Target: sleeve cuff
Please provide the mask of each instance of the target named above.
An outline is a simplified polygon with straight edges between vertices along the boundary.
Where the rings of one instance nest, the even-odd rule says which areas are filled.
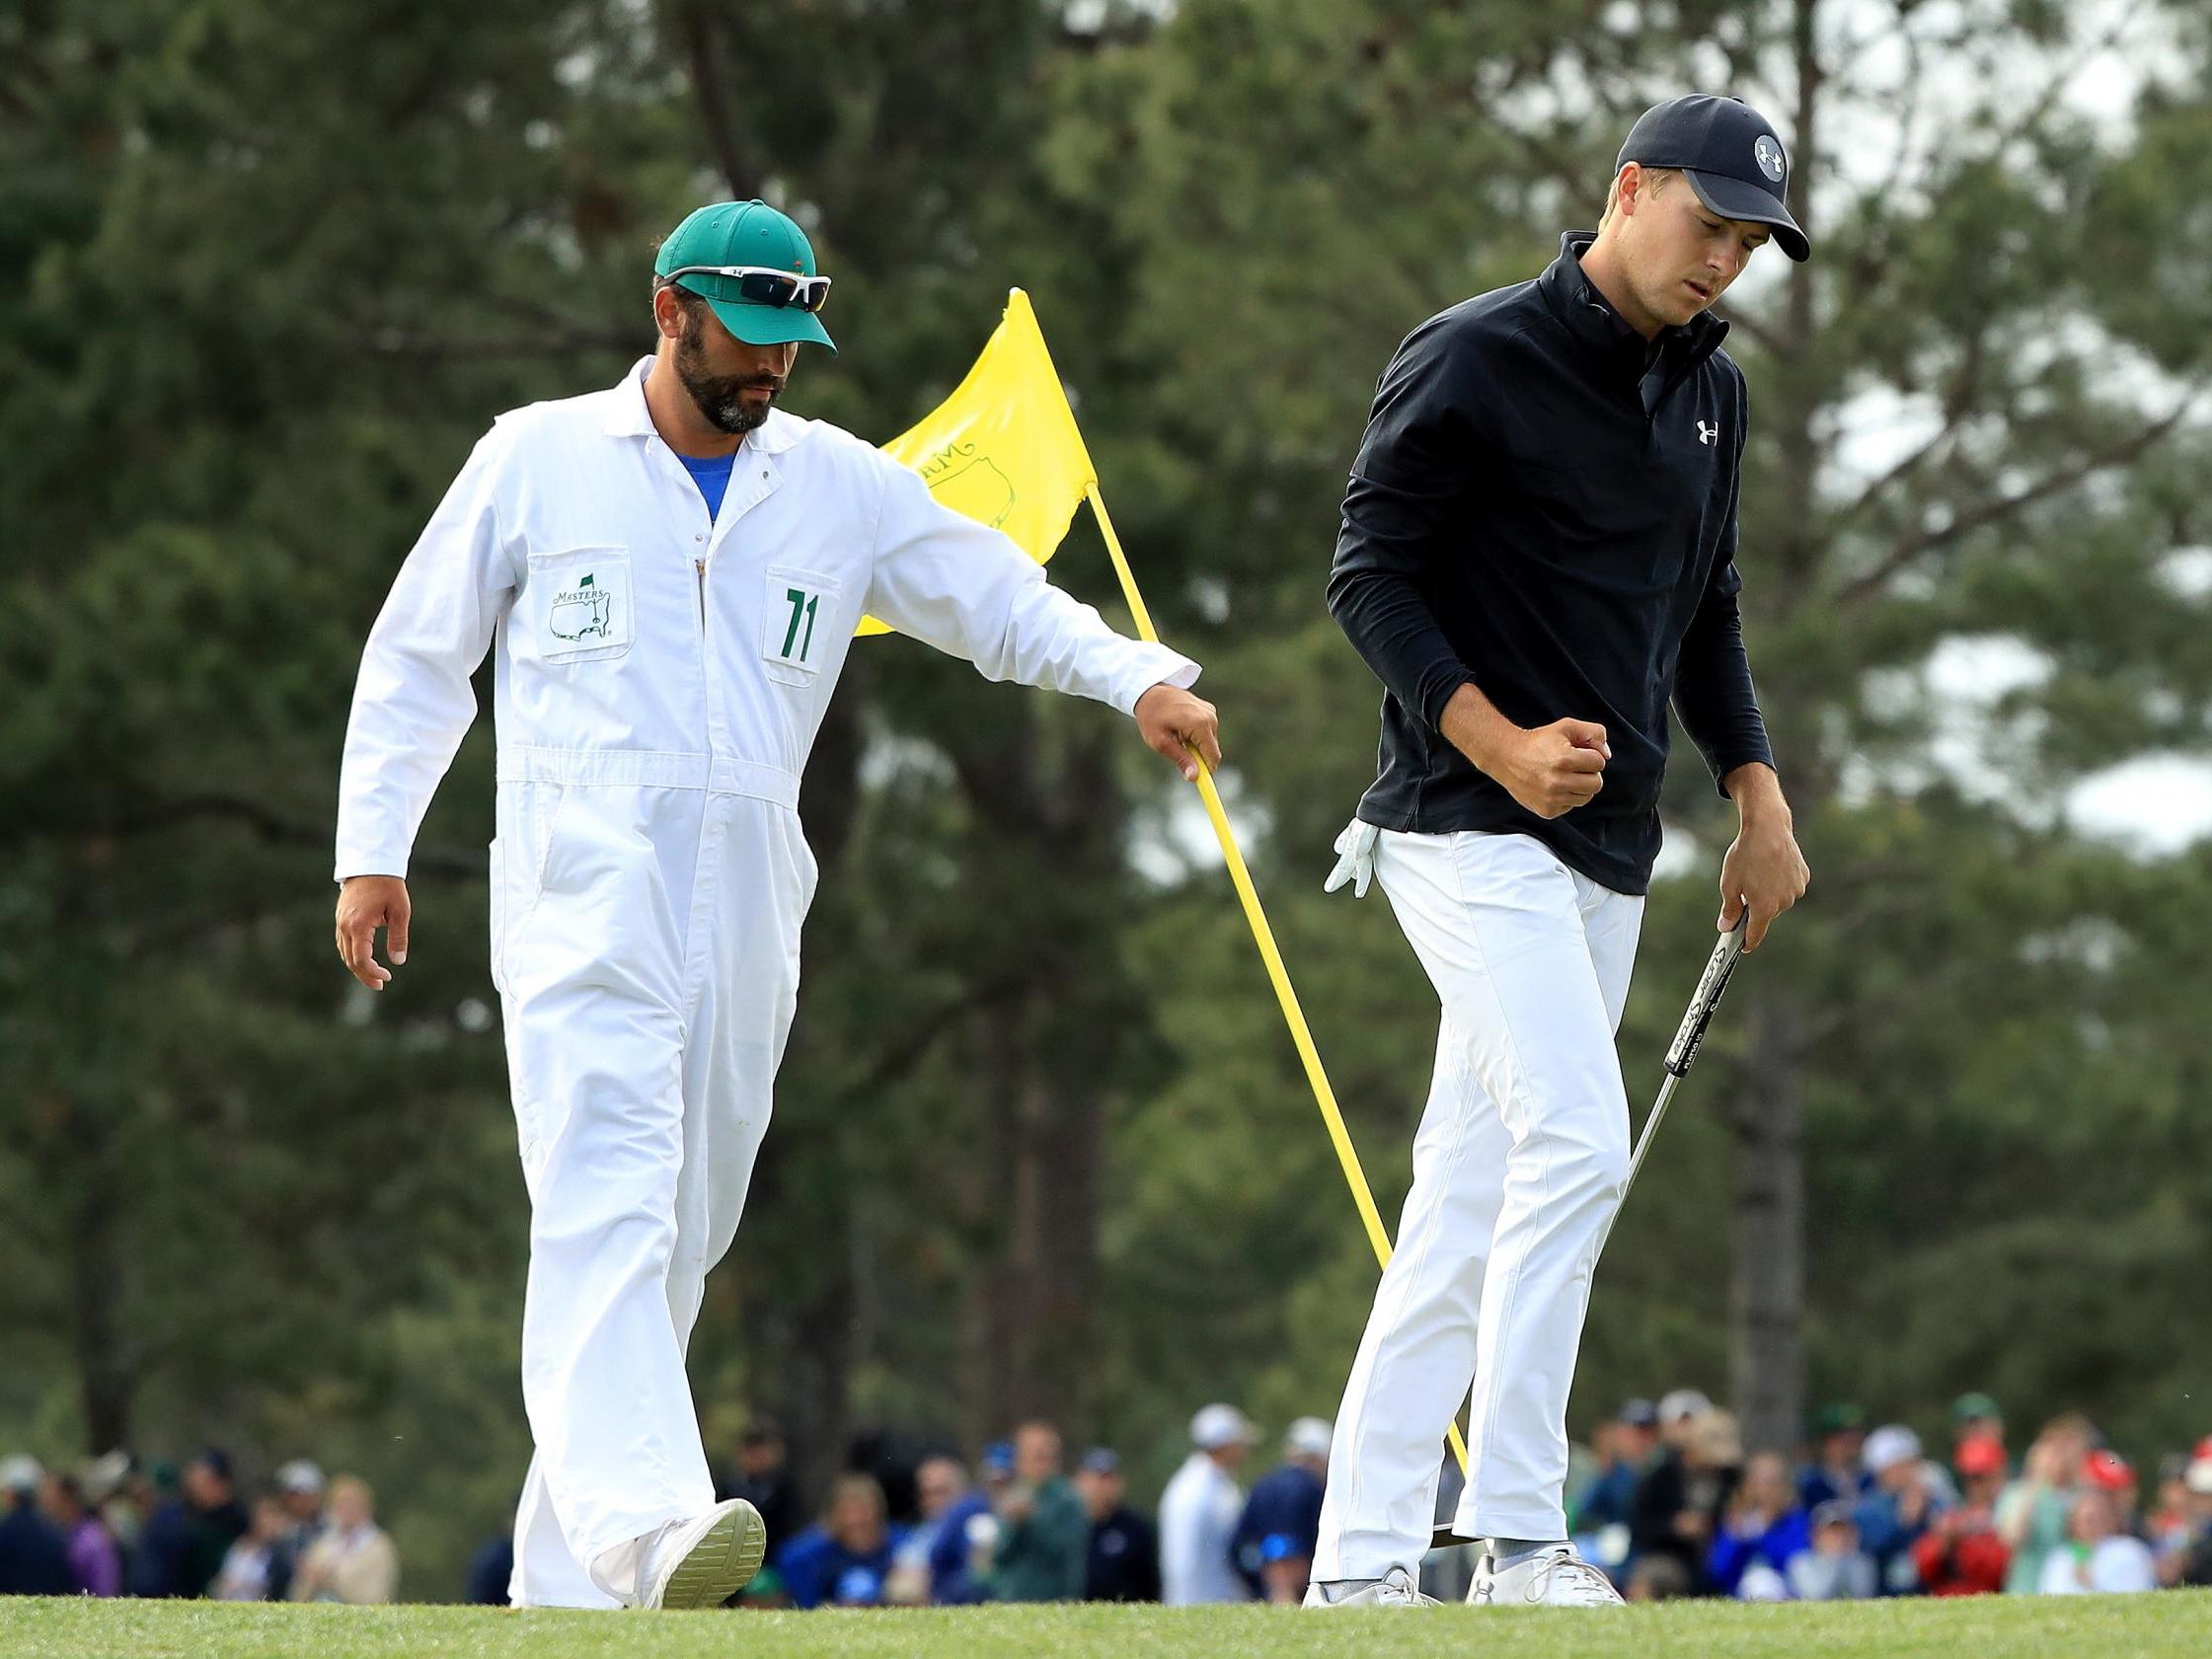
[[[1726,779],[1743,766],[1754,764],[1764,765],[1779,773],[1770,750],[1763,748],[1754,751],[1742,752],[1723,758],[1713,758],[1711,762],[1716,792],[1723,798],[1731,798],[1726,784]]]
[[[1194,684],[1202,671],[1197,663],[1163,645],[1146,644],[1124,680],[1114,703],[1124,715],[1133,715],[1136,703],[1155,686],[1166,683],[1185,690]]]
[[[352,853],[341,850],[334,867],[334,880],[341,884],[350,877],[358,875],[388,875],[405,880],[408,874],[409,857],[405,852],[397,854],[373,851]]]

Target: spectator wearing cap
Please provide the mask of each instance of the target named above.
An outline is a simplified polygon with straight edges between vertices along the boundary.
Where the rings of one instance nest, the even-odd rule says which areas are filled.
[[[131,1597],[162,1599],[196,1597],[205,1584],[191,1582],[194,1565],[194,1519],[181,1489],[181,1471],[174,1463],[158,1459],[147,1468],[144,1494],[146,1514],[137,1544],[125,1563],[125,1593]]]
[[[1858,1533],[1853,1500],[1837,1497],[1821,1504],[1811,1512],[1811,1545],[1792,1556],[1785,1575],[1792,1598],[1803,1601],[1857,1600],[1874,1597],[1878,1588],[1877,1564],[1863,1548]]]
[[[1953,1450],[1952,1464],[1955,1469],[1957,1449],[1970,1439],[1992,1440],[2002,1451],[2005,1446],[2005,1424],[1999,1404],[1991,1395],[1977,1391],[1959,1395],[1951,1403]]]
[[[1074,1479],[1091,1524],[1084,1599],[1099,1602],[1157,1602],[1161,1595],[1158,1537],[1152,1523],[1126,1503],[1126,1483],[1116,1452],[1100,1446],[1084,1454]]]
[[[996,1507],[1002,1529],[989,1583],[994,1602],[1034,1603],[1077,1601],[1084,1597],[1091,1527],[1081,1501],[1062,1473],[1063,1443],[1057,1428],[1041,1420],[1022,1424],[1015,1436],[1015,1479]]]
[[[1658,1412],[1652,1401],[1639,1397],[1626,1401],[1611,1421],[1601,1425],[1594,1439],[1599,1470],[1569,1506],[1568,1526],[1584,1558],[1598,1563],[1619,1578],[1627,1557],[1625,1542],[1611,1550],[1612,1559],[1600,1559],[1606,1551],[1602,1541],[1608,1528],[1625,1529],[1633,1522],[1637,1485],[1656,1456],[1658,1444]]]
[[[1193,1417],[1189,1431],[1193,1449],[1162,1494],[1159,1516],[1163,1599],[1170,1607],[1251,1601],[1253,1593],[1232,1560],[1233,1542],[1244,1510],[1243,1494],[1233,1474],[1246,1459],[1257,1431],[1240,1410],[1223,1402],[1202,1407]]]
[[[335,1602],[354,1606],[384,1605],[396,1599],[401,1564],[394,1542],[374,1521],[374,1494],[366,1482],[354,1476],[342,1476],[330,1485],[330,1524],[309,1546],[292,1578],[288,1593],[291,1602]]]
[[[1865,1472],[1863,1456],[1866,1433],[1866,1415],[1861,1405],[1843,1400],[1823,1406],[1814,1418],[1814,1459],[1798,1475],[1798,1497],[1809,1511],[1832,1499],[1858,1500],[1871,1485]]]
[[[1970,1435],[1956,1443],[1952,1464],[1963,1492],[1959,1504],[1939,1514],[1913,1548],[1914,1563],[1922,1588],[1931,1595],[1943,1597],[2002,1592],[2010,1563],[2010,1551],[1995,1528],[1995,1507],[2006,1481],[2007,1462],[2002,1442],[1992,1435]]]
[[[2156,1566],[2148,1545],[2121,1530],[2122,1515],[2118,1498],[2104,1486],[2093,1483],[2077,1494],[2071,1516],[2069,1545],[2048,1553],[2043,1563],[2037,1589],[2044,1594],[2140,1592],[2157,1588]]]
[[[1318,1541],[1333,1428],[1326,1419],[1308,1416],[1296,1419],[1285,1434],[1283,1463],[1254,1483],[1231,1546],[1239,1568],[1264,1601],[1280,1605],[1299,1605],[1305,1597]]]
[[[1914,1594],[1920,1587],[1912,1550],[1945,1505],[1929,1474],[1920,1438],[1906,1425],[1891,1423],[1869,1434],[1863,1458],[1874,1486],[1854,1508],[1862,1547],[1875,1561],[1881,1595]]]
[[[2112,1498],[2119,1518],[2120,1531],[2132,1534],[2138,1531],[2138,1513],[2139,1485],[2135,1470],[2123,1456],[2108,1448],[2100,1447],[2091,1451],[2083,1462],[2083,1485],[2107,1492]]]
[[[290,1582],[306,1552],[325,1528],[326,1477],[320,1467],[308,1459],[293,1459],[277,1470],[274,1484],[287,1522],[271,1555],[268,1600],[289,1600]]]
[[[1632,1533],[1637,1555],[1665,1554],[1678,1561],[1694,1595],[1711,1594],[1705,1566],[1722,1513],[1740,1477],[1743,1450],[1735,1419],[1730,1413],[1715,1409],[1703,1395],[1680,1390],[1659,1402],[1660,1434],[1669,1444],[1639,1487]]]
[[[116,1547],[126,1581],[130,1556],[138,1542],[151,1503],[143,1472],[129,1452],[117,1448],[91,1461],[82,1471],[79,1483],[87,1508],[97,1516]]]
[[[91,1508],[81,1481],[66,1475],[48,1474],[42,1493],[42,1505],[47,1518],[65,1539],[74,1594],[111,1599],[120,1594],[121,1562],[119,1547],[101,1517]]]
[[[2189,1505],[2189,1542],[2173,1576],[2181,1585],[2212,1588],[2212,1436],[2208,1436],[2196,1446],[2182,1477]]]
[[[44,1470],[35,1459],[19,1454],[0,1460],[0,1595],[66,1596],[76,1592],[66,1537],[40,1510],[40,1492],[45,1482]]]
[[[1788,1600],[1787,1571],[1791,1558],[1811,1545],[1810,1516],[1797,1499],[1788,1463],[1780,1453],[1764,1452],[1754,1455],[1744,1467],[1743,1478],[1724,1510],[1706,1562],[1707,1579],[1714,1593],[1748,1601]]]
[[[2081,1414],[2069,1412],[2049,1420],[2026,1452],[2021,1475],[2000,1496],[1996,1514],[1997,1531],[2013,1554],[2005,1588],[2010,1593],[2033,1593],[2039,1588],[2045,1557],[2068,1544],[2073,1503],[2081,1487],[2084,1465],[2097,1437],[2093,1426]]]
[[[183,1470],[183,1491],[191,1521],[191,1544],[184,1596],[197,1596],[205,1594],[217,1576],[232,1545],[248,1532],[252,1519],[237,1495],[232,1462],[227,1452],[209,1447],[191,1460]]]

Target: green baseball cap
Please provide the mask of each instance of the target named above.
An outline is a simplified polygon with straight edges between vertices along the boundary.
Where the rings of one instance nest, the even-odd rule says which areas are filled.
[[[654,272],[705,298],[724,327],[741,341],[763,345],[804,340],[837,349],[812,310],[826,294],[827,279],[800,281],[791,297],[777,298],[777,274],[809,280],[818,277],[810,242],[794,219],[760,200],[712,203],[692,211],[659,246]]]
[[[1813,1420],[1814,1433],[1821,1437],[1864,1430],[1867,1418],[1864,1409],[1855,1402],[1832,1402],[1820,1408]]]
[[[1954,1424],[1982,1418],[1997,1419],[2003,1416],[1997,1401],[1987,1393],[1971,1392],[1960,1395],[1953,1401],[1951,1411]]]

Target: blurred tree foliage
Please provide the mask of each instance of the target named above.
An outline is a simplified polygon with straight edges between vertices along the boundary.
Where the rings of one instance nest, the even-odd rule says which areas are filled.
[[[1693,85],[1742,91],[1792,138],[1815,264],[1747,276],[1729,309],[1754,404],[1743,551],[1754,660],[1816,879],[1811,902],[1746,969],[1600,1275],[1575,1413],[1580,1428],[1621,1395],[1691,1381],[1745,1401],[1760,1439],[1786,1434],[1808,1398],[1847,1395],[1930,1429],[1951,1392],[1987,1386],[2021,1419],[2079,1403],[2139,1456],[2212,1427],[2200,1282],[2212,1197],[2201,939],[2212,933],[2212,848],[2136,857],[2072,827],[2068,792],[2106,767],[2206,746],[2212,451],[2212,44],[2202,7],[1759,0],[1536,6],[1503,0],[1186,0],[1173,8],[1001,0],[270,6],[259,0],[23,0],[0,24],[0,1438],[47,1453],[228,1441],[264,1465],[305,1450],[377,1482],[420,1594],[453,1592],[468,1546],[497,1525],[526,1455],[513,1370],[524,1221],[482,938],[491,732],[473,734],[424,828],[413,960],[383,999],[350,990],[328,947],[330,802],[358,642],[429,503],[497,410],[609,382],[649,342],[644,299],[652,239],[701,198],[761,192],[804,216],[837,281],[840,358],[801,364],[796,407],[885,438],[951,389],[1015,282],[1031,289],[1163,630],[1208,664],[1249,852],[1386,1213],[1395,1207],[1434,1040],[1433,1001],[1382,903],[1320,898],[1329,842],[1369,776],[1376,689],[1319,606],[1338,493],[1375,375],[1407,328],[1457,297],[1533,274],[1601,198],[1619,133],[1644,105]],[[711,1291],[693,1367],[718,1451],[748,1410],[782,1414],[817,1472],[857,1427],[897,1422],[971,1442],[1041,1409],[1164,1471],[1199,1399],[1239,1396],[1270,1423],[1335,1399],[1374,1273],[1257,963],[1182,790],[1102,710],[1001,688],[898,639],[860,650],[808,778],[804,810],[825,866],[798,1029],[748,1225]],[[1726,811],[1686,757],[1623,1046],[1640,1099],[1704,954]],[[1096,536],[1078,529],[1054,579],[1115,610]]]

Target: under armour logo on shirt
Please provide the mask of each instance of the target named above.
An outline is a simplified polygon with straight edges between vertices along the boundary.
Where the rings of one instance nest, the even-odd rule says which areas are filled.
[[[1701,419],[1696,423],[1701,444],[1712,445],[1719,434],[1718,426]]]

